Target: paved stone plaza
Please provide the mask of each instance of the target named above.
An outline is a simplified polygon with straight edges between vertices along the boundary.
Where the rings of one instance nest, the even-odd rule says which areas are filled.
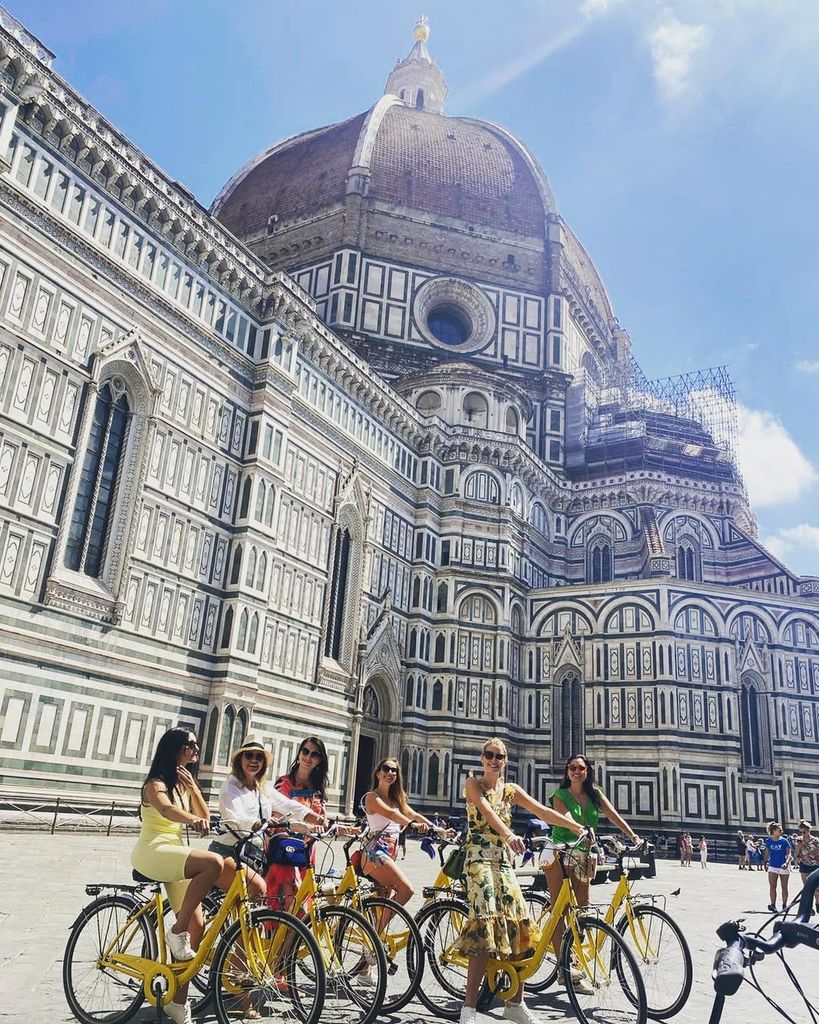
[[[0,873],[0,1017],[5,1020],[47,1023],[72,1020],[64,1001],[61,982],[62,955],[70,924],[86,901],[85,882],[130,880],[129,857],[133,836],[19,834],[6,832],[3,836],[4,856]],[[647,891],[669,894],[681,886],[680,897],[669,897],[669,909],[685,929],[694,957],[695,979],[691,998],[679,1021],[700,1023],[708,1020],[711,1004],[709,971],[716,942],[714,927],[730,916],[743,915],[750,925],[766,919],[767,887],[765,874],[740,872],[734,867],[713,864],[706,873],[697,864],[686,870],[669,861],[660,861],[656,879],[638,884]],[[728,1024],[769,1017],[762,997],[745,987],[733,1000],[723,1020]],[[780,963],[768,960],[760,972],[772,995],[799,1019],[803,1019]],[[788,956],[807,991],[819,996],[816,956],[802,950]],[[564,1020],[569,1013],[566,998],[558,993],[531,1001],[543,1022]],[[411,843],[405,865],[417,889],[432,879],[432,862]],[[404,1022],[432,1019],[417,1002],[391,1020]],[[601,900],[612,888],[606,885],[592,888],[593,899]],[[800,888],[798,876],[792,877],[793,894]],[[487,1017],[501,1019],[501,1011],[495,1008]],[[147,1012],[137,1019],[150,1020]]]

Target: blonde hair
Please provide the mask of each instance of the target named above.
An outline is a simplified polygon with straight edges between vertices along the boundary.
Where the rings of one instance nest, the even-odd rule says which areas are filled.
[[[486,749],[491,745],[499,748],[504,755],[508,757],[508,750],[503,740],[498,737],[493,737],[486,740],[482,746],[482,753],[485,753]]]

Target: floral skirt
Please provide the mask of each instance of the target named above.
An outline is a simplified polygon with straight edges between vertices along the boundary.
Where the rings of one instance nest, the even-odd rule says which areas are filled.
[[[481,848],[467,848],[466,875],[469,910],[466,926],[456,943],[457,952],[468,957],[488,954],[497,958],[519,957],[531,953],[539,941],[540,933],[536,925],[530,922],[528,909],[511,863],[504,849],[499,847]]]

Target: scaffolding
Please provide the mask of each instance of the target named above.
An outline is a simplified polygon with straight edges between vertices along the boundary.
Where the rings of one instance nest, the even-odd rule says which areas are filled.
[[[578,442],[567,454],[567,469],[590,477],[626,469],[658,469],[692,476],[739,480],[736,458],[738,427],[736,392],[726,366],[691,371],[675,376],[649,380],[635,361],[613,367],[605,377],[586,372],[577,390],[582,396],[582,411],[577,409]]]

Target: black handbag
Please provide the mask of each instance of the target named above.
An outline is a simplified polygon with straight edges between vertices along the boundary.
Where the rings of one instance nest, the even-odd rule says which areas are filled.
[[[449,855],[442,865],[442,870],[447,877],[456,881],[463,877],[465,871],[466,851],[464,846],[457,846]]]

